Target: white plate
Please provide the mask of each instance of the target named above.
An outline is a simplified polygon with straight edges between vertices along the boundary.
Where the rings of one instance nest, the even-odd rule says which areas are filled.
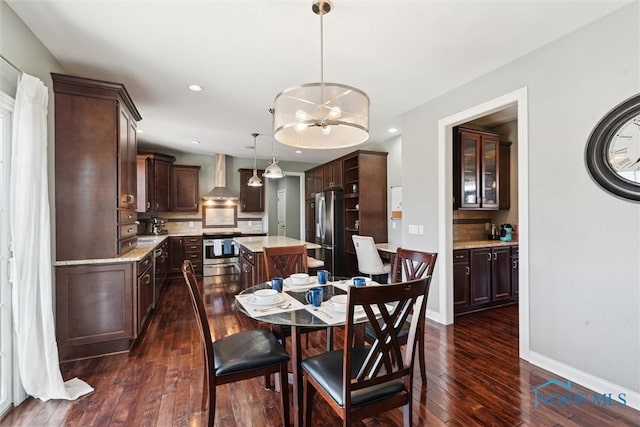
[[[332,312],[336,313],[345,314],[348,306],[345,304],[336,304],[330,301],[327,305],[328,309]],[[364,309],[359,306],[355,308],[354,313],[356,315],[360,315],[364,313]]]
[[[252,295],[247,298],[246,300],[247,304],[251,305],[252,306],[268,306],[275,305],[281,303],[285,300],[285,296],[281,294],[277,294],[273,299],[269,299],[268,301],[263,301],[259,299]]]
[[[312,284],[316,282],[315,277],[309,277],[305,283],[293,283],[291,279],[292,278],[288,278],[284,279],[284,284],[291,287],[302,286],[306,286]]]

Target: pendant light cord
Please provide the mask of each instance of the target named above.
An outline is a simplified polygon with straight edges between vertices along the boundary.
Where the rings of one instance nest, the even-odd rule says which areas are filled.
[[[321,109],[324,108],[324,87],[323,64],[323,49],[324,45],[323,40],[324,36],[323,35],[323,17],[324,13],[321,7],[320,20],[320,51],[321,55],[320,62],[320,66],[321,88],[321,101],[320,105]],[[321,121],[324,122],[324,119]],[[321,112],[322,114],[322,109]]]

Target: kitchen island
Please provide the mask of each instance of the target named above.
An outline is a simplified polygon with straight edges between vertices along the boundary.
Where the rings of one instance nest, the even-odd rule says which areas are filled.
[[[265,276],[264,268],[263,251],[263,247],[280,247],[287,246],[306,245],[307,250],[314,250],[320,248],[318,244],[307,242],[281,236],[257,236],[253,237],[240,237],[233,239],[239,251],[240,286],[246,288],[270,279]]]

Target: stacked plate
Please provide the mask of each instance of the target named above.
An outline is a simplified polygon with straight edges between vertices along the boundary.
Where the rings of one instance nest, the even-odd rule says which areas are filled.
[[[247,303],[251,305],[260,306],[268,306],[278,304],[284,301],[284,295],[280,293],[273,289],[262,289],[256,291],[251,295],[247,298]]]

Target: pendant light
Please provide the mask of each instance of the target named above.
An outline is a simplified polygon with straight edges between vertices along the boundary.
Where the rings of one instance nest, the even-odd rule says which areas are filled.
[[[354,87],[342,84],[324,82],[323,65],[323,16],[331,11],[332,5],[328,0],[317,0],[312,6],[313,12],[320,16],[320,83],[309,83],[296,87],[286,89],[275,97],[274,134],[276,140],[282,144],[297,147],[316,149],[331,149],[349,147],[367,142],[369,135],[369,98],[366,93]]]
[[[259,187],[263,185],[262,180],[258,177],[257,172],[256,161],[256,145],[258,133],[252,133],[251,136],[253,136],[254,140],[254,161],[253,174],[248,181],[247,185],[253,187]]]
[[[278,164],[275,152],[275,142],[273,134],[273,130],[272,132],[272,163],[266,168],[264,174],[263,172],[263,177],[274,179],[283,178],[284,174],[281,168]],[[272,116],[272,129],[273,129],[273,123],[274,109],[268,109]]]

